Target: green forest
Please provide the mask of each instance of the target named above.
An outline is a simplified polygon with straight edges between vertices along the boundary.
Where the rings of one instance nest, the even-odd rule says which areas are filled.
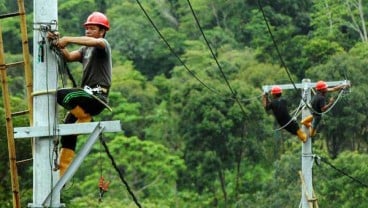
[[[84,36],[83,24],[91,12],[98,11],[105,13],[109,19],[111,27],[106,36],[112,48],[113,60],[113,77],[109,100],[112,112],[105,110],[93,120],[100,121],[120,120],[123,132],[103,134],[104,138],[116,163],[141,206],[147,208],[205,208],[209,207],[230,208],[294,208],[300,206],[302,185],[300,176],[302,143],[297,137],[280,128],[271,112],[267,112],[262,105],[263,85],[301,83],[303,79],[332,81],[349,80],[352,85],[323,117],[316,136],[312,140],[312,147],[316,160],[313,166],[313,187],[320,208],[368,208],[368,106],[368,78],[367,74],[368,58],[368,2],[359,0],[135,0],[59,0],[58,5],[58,31],[61,36]],[[99,207],[104,208],[137,207],[101,144],[97,142],[72,179],[62,190],[61,201],[69,208]],[[32,162],[32,145],[30,140],[16,140],[17,161],[25,161],[17,163],[22,208],[32,202],[33,167]],[[0,99],[0,208],[12,208],[12,199],[4,104]],[[6,63],[22,61],[21,35],[18,17],[0,19]],[[27,108],[23,66],[17,66],[7,71],[13,113]],[[34,57],[33,50],[33,5],[36,1],[25,1],[30,52]],[[301,89],[290,89],[282,92],[291,113],[301,102]],[[17,0],[1,0],[0,5],[0,15],[18,11]],[[98,184],[101,175],[111,184],[100,201]],[[28,115],[13,118],[14,127],[29,127]],[[80,63],[69,63],[71,71],[78,83],[82,74]],[[77,151],[86,140],[87,135],[80,135],[78,139]],[[58,106],[61,124],[65,110]],[[338,93],[329,93],[328,97],[336,97]],[[296,118],[300,125],[301,115]]]

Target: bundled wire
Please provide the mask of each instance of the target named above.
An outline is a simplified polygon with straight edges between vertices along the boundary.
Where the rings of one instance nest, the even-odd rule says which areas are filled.
[[[77,87],[76,81],[71,73],[70,69],[68,66],[67,61],[66,61],[62,52],[61,49],[60,49],[53,44],[54,39],[50,44],[50,48],[51,50],[54,54],[56,58],[58,66],[58,71],[60,75],[62,82],[63,86],[66,86],[66,79],[64,75],[67,75],[71,82],[73,87]]]

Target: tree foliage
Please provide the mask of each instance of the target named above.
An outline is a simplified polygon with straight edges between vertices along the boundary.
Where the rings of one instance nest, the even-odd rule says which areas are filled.
[[[106,37],[112,46],[113,62],[113,82],[110,92],[109,103],[113,111],[103,111],[95,120],[121,120],[123,133],[103,135],[120,170],[143,207],[297,207],[300,202],[300,141],[294,136],[279,128],[272,115],[265,112],[261,103],[262,85],[298,83],[305,78],[328,81],[349,80],[352,84],[351,89],[342,93],[332,93],[328,96],[338,98],[332,110],[324,115],[318,134],[313,140],[313,150],[316,155],[321,155],[332,164],[363,183],[358,184],[325,163],[314,167],[314,186],[320,207],[367,207],[363,200],[367,197],[365,176],[368,172],[365,162],[367,158],[367,82],[365,73],[367,64],[367,43],[366,20],[368,5],[362,0],[274,0],[270,1],[238,0],[229,1],[211,0],[190,0],[133,1],[91,0],[85,1],[70,0],[58,2],[58,28],[61,35],[84,35],[84,19],[93,11],[103,11],[109,18],[111,27]],[[96,144],[72,180],[62,192],[62,200],[69,207],[136,207],[101,145]],[[11,207],[12,203],[3,100],[0,100],[0,113],[0,155],[3,159],[0,165],[0,207]],[[7,19],[1,19],[6,63],[21,61],[19,21],[14,17]],[[7,71],[13,112],[26,109],[26,101],[22,66]],[[20,180],[22,207],[32,201],[32,162],[17,164]],[[32,157],[31,142],[24,140],[16,144],[18,161]],[[25,0],[30,47],[33,48],[33,2]],[[102,202],[98,202],[98,181],[101,175],[112,183]],[[293,110],[300,102],[300,90],[285,90],[284,95]],[[17,1],[0,2],[1,14],[17,11]],[[26,117],[18,117],[13,120],[15,126],[30,126]],[[80,79],[81,69],[79,64],[69,64],[74,76]],[[85,135],[78,138],[78,149],[85,141]]]

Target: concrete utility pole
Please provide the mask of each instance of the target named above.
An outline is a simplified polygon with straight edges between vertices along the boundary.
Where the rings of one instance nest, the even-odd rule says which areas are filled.
[[[57,4],[57,0],[34,0],[34,41],[33,52],[34,56],[33,61],[33,72],[34,84],[33,93],[43,92],[34,97],[33,106],[35,107],[33,112],[34,123],[33,127],[48,126],[49,135],[53,135],[55,123],[56,110],[55,105],[55,94],[48,91],[51,89],[57,89],[57,65],[56,60],[52,55],[47,43],[46,31],[48,26],[56,27],[57,26],[50,23],[56,22],[58,13]],[[57,157],[52,150],[53,148],[53,138],[49,136],[42,137],[35,137],[33,141],[34,145],[33,156],[34,154],[33,167],[33,203],[28,206],[34,208],[43,207],[42,203],[47,195],[51,191],[52,185],[49,184],[55,184],[58,179],[58,172],[53,171],[53,159]],[[56,195],[49,207],[61,207],[60,202],[60,194],[56,194]]]
[[[312,169],[314,160],[314,156],[312,152],[312,144],[308,129],[303,125],[302,130],[307,133],[308,137],[307,142],[302,145],[301,163],[302,169],[301,173],[302,185],[301,189],[302,189],[301,199],[300,206],[302,208],[309,208],[314,207],[316,200],[313,189],[312,178]],[[279,84],[271,85],[267,85],[262,87],[264,92],[269,92],[273,86],[277,85],[284,89],[288,90],[289,89],[295,89],[295,87],[302,90],[302,96],[305,102],[309,103],[311,99],[311,88],[315,87],[315,83],[311,83],[310,79],[303,79],[302,83],[298,83],[294,85],[290,84],[284,84],[278,85]],[[349,83],[345,79],[344,81],[340,81],[326,82],[330,88],[331,87]],[[310,114],[309,108],[303,108],[302,113],[302,120]]]

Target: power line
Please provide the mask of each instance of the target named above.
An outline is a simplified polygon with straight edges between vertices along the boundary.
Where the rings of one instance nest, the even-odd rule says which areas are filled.
[[[315,156],[315,161],[316,159],[318,165],[320,162],[318,161],[321,161],[328,165],[336,171],[343,175],[344,176],[348,177],[349,178],[353,181],[366,188],[368,188],[368,185],[364,183],[358,179],[354,177],[353,177],[344,171],[338,168],[332,164],[325,158],[317,156]]]
[[[215,89],[210,87],[207,85],[191,70],[189,68],[174,50],[163,35],[162,34],[155,24],[152,19],[142,5],[139,0],[136,0],[136,1],[148,20],[152,26],[169,49],[171,53],[175,56],[187,71],[199,82],[206,88],[212,92],[218,95],[223,96],[219,91]],[[251,100],[259,98],[262,95],[251,98],[246,98],[240,100],[243,102],[247,102]],[[237,100],[233,97],[231,97],[227,99],[235,100]]]
[[[190,2],[190,0],[187,0],[187,1],[192,13],[198,27],[209,49],[218,67],[233,97],[232,97],[238,104],[244,115],[246,115],[245,111],[241,103],[237,97],[236,93],[232,88],[225,74],[222,69],[221,65],[219,64],[218,60],[213,51],[206,37],[200,24],[196,15]]]
[[[100,141],[103,146],[105,150],[105,151],[110,159],[112,164],[114,168],[118,173],[121,180],[124,184],[126,186],[127,190],[131,196],[132,196],[133,200],[137,206],[137,207],[141,208],[142,207],[139,202],[138,200],[131,189],[130,189],[129,185],[125,179],[122,172],[121,172],[116,163],[112,155],[109,150],[108,146],[107,145],[101,135],[100,137]]]
[[[193,71],[189,69],[179,56],[174,50],[162,34],[157,27],[142,5],[139,0],[136,0],[136,1],[143,12],[153,27],[170,50],[171,52],[179,61],[190,74],[206,88],[213,92],[217,94],[221,94],[219,92],[205,84],[204,82],[197,77]]]
[[[272,41],[278,55],[281,62],[281,64],[284,68],[295,90],[298,91],[294,81],[293,80],[291,76],[290,72],[283,59],[279,50],[278,45],[277,45],[274,37],[271,30],[262,5],[260,2],[260,0],[257,1],[260,10],[264,19],[265,22]]]

